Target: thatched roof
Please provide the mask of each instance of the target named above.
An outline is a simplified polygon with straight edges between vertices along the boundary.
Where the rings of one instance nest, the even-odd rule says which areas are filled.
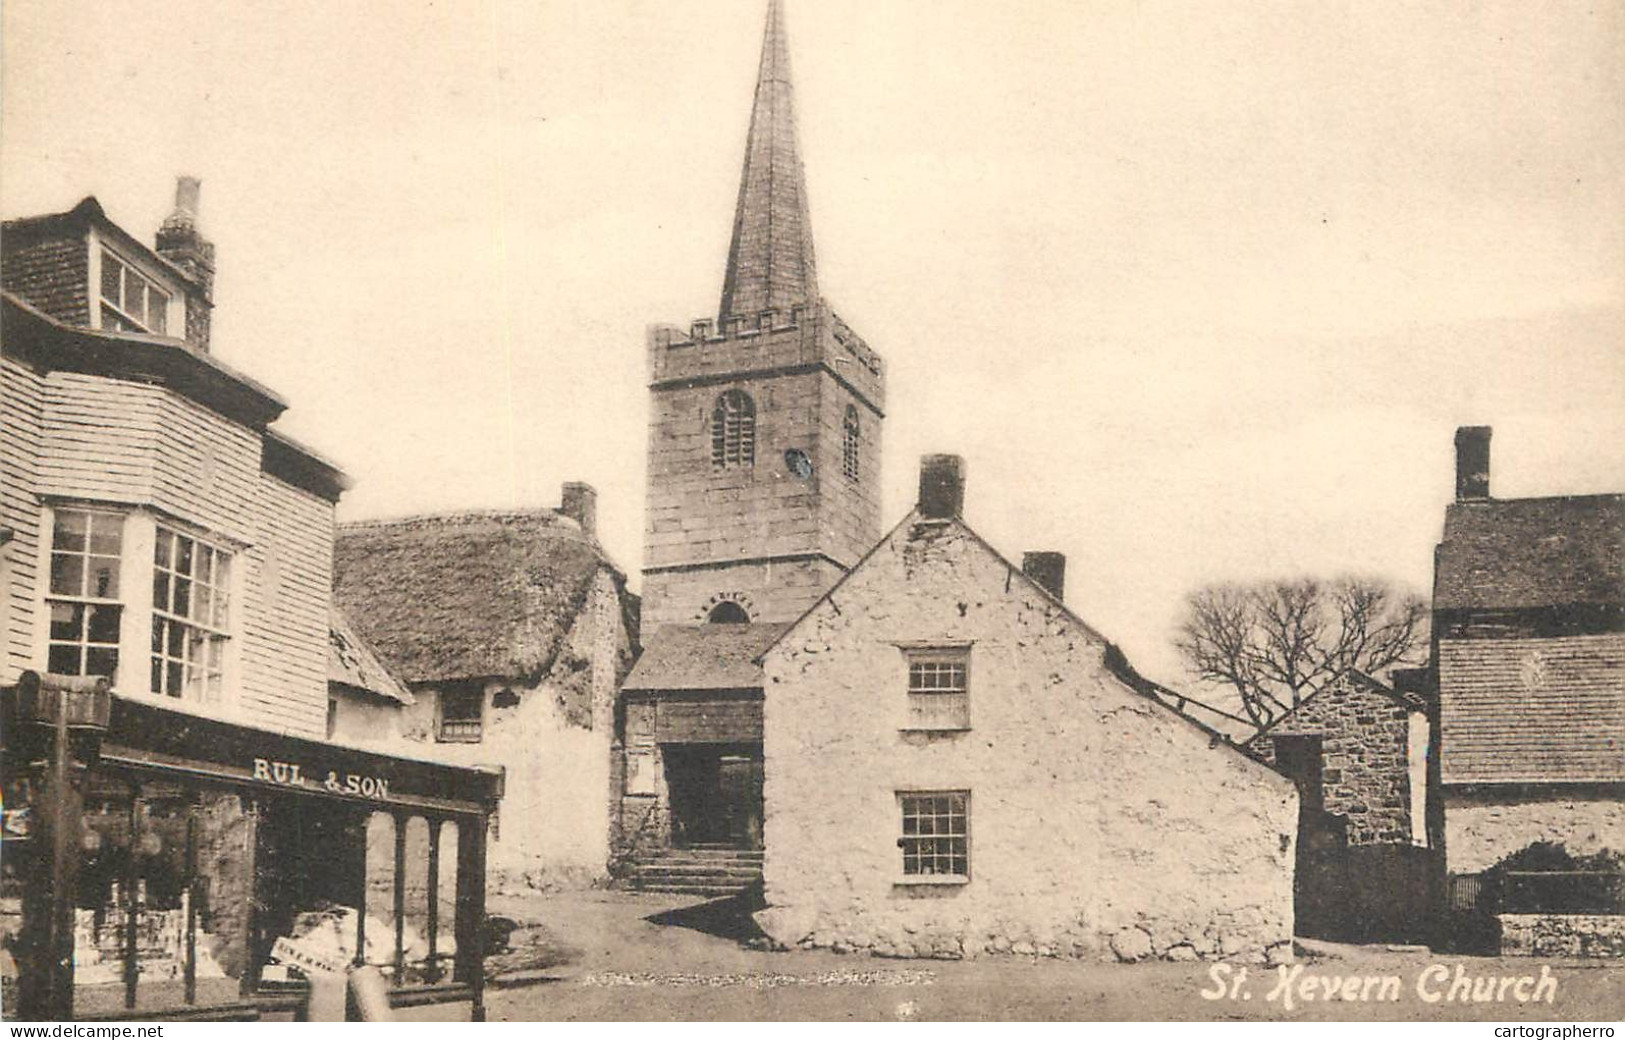
[[[334,578],[336,599],[362,633],[378,649],[386,662],[409,683],[488,677],[530,677],[546,671],[584,603],[588,587],[602,568],[624,577],[590,535],[552,509],[503,512],[469,512],[340,525],[335,545]]]
[[[657,630],[647,642],[641,656],[622,686],[625,691],[736,690],[761,688],[764,673],[758,659],[790,626],[786,624],[757,623],[753,624],[721,624],[667,625]]]
[[[378,657],[376,652],[355,629],[342,610],[332,609],[329,615],[328,683],[408,705],[415,704],[415,697],[389,670]]]

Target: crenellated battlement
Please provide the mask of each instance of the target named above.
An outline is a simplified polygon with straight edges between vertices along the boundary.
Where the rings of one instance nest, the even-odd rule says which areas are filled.
[[[850,384],[878,411],[884,408],[884,360],[823,300],[816,306],[795,306],[787,312],[768,309],[751,316],[732,316],[720,323],[708,318],[693,320],[687,329],[666,323],[649,327],[649,379],[655,385],[681,380],[715,380],[733,373],[745,373],[807,365],[824,365],[839,379]]]

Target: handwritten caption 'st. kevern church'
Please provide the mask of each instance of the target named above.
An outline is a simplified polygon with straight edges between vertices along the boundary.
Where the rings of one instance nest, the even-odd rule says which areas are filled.
[[[1424,1003],[1506,1003],[1555,1002],[1558,980],[1545,965],[1540,968],[1540,975],[1472,976],[1459,963],[1452,969],[1436,963],[1420,971],[1407,992]],[[1279,1004],[1288,1012],[1302,1004],[1320,1001],[1370,1002],[1398,1002],[1407,991],[1399,975],[1344,975],[1308,972],[1302,964],[1278,966],[1273,986],[1263,995],[1266,1002]],[[1218,963],[1209,968],[1210,985],[1199,992],[1207,1000],[1251,1000],[1254,996],[1247,968]]]

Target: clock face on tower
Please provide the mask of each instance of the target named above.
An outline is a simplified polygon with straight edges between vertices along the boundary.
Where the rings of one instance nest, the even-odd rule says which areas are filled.
[[[813,472],[813,463],[805,451],[795,448],[787,450],[784,454],[785,463],[790,472],[802,480],[809,479]]]

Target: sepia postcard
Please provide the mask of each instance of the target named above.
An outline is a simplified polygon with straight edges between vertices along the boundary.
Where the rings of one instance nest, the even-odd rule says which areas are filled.
[[[0,1011],[13,1035],[152,1037],[189,1022],[912,1021],[1295,1022],[1495,1023],[1496,1037],[1609,1037],[1625,1010],[1625,6],[1617,2],[981,0],[7,0],[0,9],[0,793]]]

